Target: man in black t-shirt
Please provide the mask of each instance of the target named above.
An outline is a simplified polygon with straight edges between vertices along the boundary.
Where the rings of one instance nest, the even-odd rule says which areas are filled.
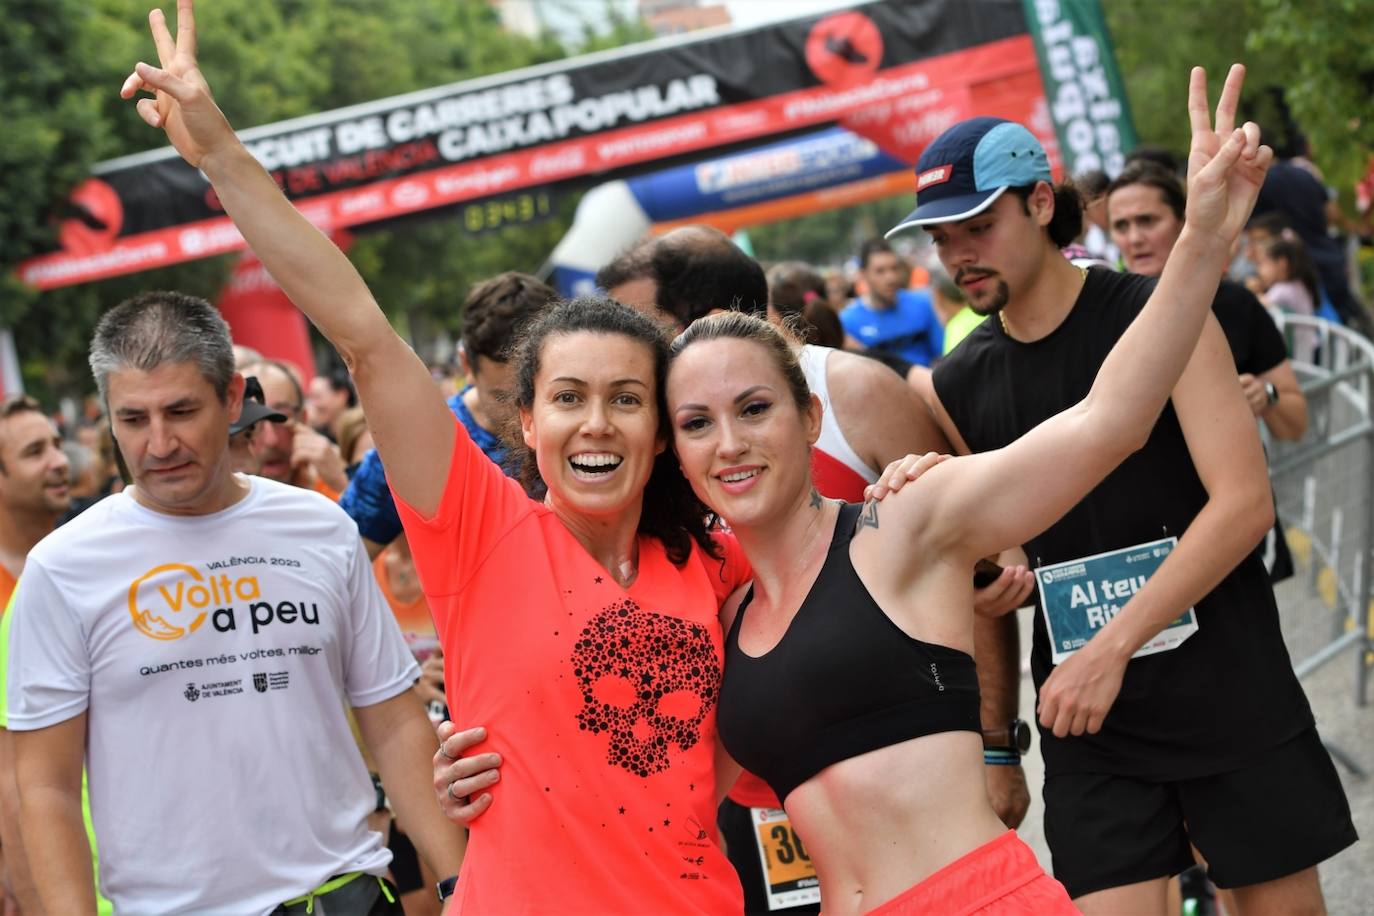
[[[1251,291],[1233,281],[1221,280],[1212,308],[1232,351],[1241,387],[1253,414],[1275,439],[1297,441],[1307,429],[1307,403],[1288,357],[1287,344],[1265,308]],[[1120,249],[1127,271],[1157,278],[1183,229],[1186,191],[1174,174],[1148,161],[1137,161],[1128,166],[1108,187],[1108,218],[1114,244]],[[1292,559],[1283,534],[1282,521],[1278,521],[1258,549],[1274,583],[1293,575]]]
[[[1277,610],[1262,565],[1253,550],[1274,519],[1264,458],[1225,335],[1210,318],[1189,364],[1146,444],[1051,528],[1024,546],[1042,585],[1032,661],[1046,770],[1045,827],[1056,875],[1086,913],[1164,912],[1166,879],[1192,864],[1189,841],[1203,851],[1217,885],[1233,889],[1243,910],[1316,911],[1323,907],[1315,864],[1356,840],[1342,788],[1323,746],[1279,632]],[[990,163],[978,144],[943,142],[951,135],[970,136],[962,124],[928,146],[917,167],[918,207],[898,229],[923,225],[975,311],[997,316],[976,329],[935,371],[933,409],[961,453],[998,449],[1087,396],[1102,360],[1149,298],[1154,280],[1102,269],[1079,270],[1058,251],[1078,234],[1082,208],[1071,189],[1054,189],[1039,143],[1015,149],[1013,160]],[[976,631],[981,681],[986,689],[1015,621],[1006,618]],[[1238,93],[1234,70],[1218,110],[1218,130],[1228,134]],[[1193,111],[1195,145],[1209,142],[1204,112]],[[1024,175],[1023,156],[1040,166],[1029,181],[1004,178]],[[1205,146],[1196,146],[1191,162],[1206,162]]]

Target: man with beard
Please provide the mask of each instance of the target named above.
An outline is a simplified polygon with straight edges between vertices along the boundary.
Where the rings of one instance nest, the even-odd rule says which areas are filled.
[[[929,366],[943,354],[943,329],[934,310],[929,292],[902,288],[909,271],[887,241],[874,238],[863,244],[859,252],[860,270],[867,288],[864,296],[856,299],[839,314],[847,336],[847,344],[853,348],[888,352],[914,365]]]
[[[35,400],[21,395],[0,405],[0,609],[6,608],[30,550],[53,530],[70,505],[67,457],[61,447],[61,437]],[[0,847],[3,851],[5,891],[14,897],[21,911],[38,912],[36,891],[31,878],[18,827],[18,798],[11,741],[8,731],[0,727]]]
[[[1032,660],[1045,768],[1045,831],[1057,877],[1086,914],[1164,911],[1166,878],[1192,865],[1190,841],[1203,853],[1216,885],[1233,889],[1242,911],[1317,912],[1323,907],[1315,865],[1356,840],[1348,805],[1284,646],[1272,590],[1255,546],[1274,521],[1267,474],[1257,431],[1221,327],[1209,316],[1199,344],[1146,444],[1052,527],[1025,545],[1042,587]],[[1102,361],[1153,291],[1155,279],[1072,265],[1059,251],[1081,231],[1081,202],[1072,188],[1055,188],[1040,141],[1019,124],[983,116],[952,126],[924,151],[917,166],[917,209],[892,232],[919,226],[929,231],[943,263],[978,312],[993,315],[934,371],[936,416],[961,454],[998,449],[1087,395]],[[1190,93],[1195,165],[1207,162],[1232,131],[1244,70],[1237,65],[1226,82],[1213,133],[1205,101],[1205,74],[1196,68]],[[1220,244],[1196,237],[1192,257],[1228,258]],[[1258,128],[1245,125],[1246,144],[1258,144]],[[1266,149],[1250,180],[1262,181]],[[1051,586],[1070,579],[1077,590]]]
[[[265,395],[266,404],[272,411],[286,416],[286,422],[261,423],[253,430],[252,447],[260,462],[259,475],[279,482],[314,490],[337,502],[348,484],[344,460],[337,446],[305,422],[305,397],[299,381],[286,365],[271,359],[243,368],[244,374],[257,376]]]
[[[234,369],[227,325],[208,302],[174,292],[140,294],[104,314],[93,338],[89,362],[134,485],[100,503],[35,546],[11,605],[6,704],[20,790],[20,820],[43,910],[52,913],[90,912],[95,906],[81,820],[82,763],[89,769],[91,812],[100,844],[101,886],[121,912],[399,912],[394,890],[383,876],[392,857],[368,822],[378,797],[344,715],[350,706],[394,807],[436,874],[452,873],[463,856],[462,837],[433,810],[423,765],[436,748],[433,730],[411,688],[419,672],[375,583],[353,523],[335,504],[312,493],[258,476],[235,475],[229,463],[229,426],[240,417],[245,380]],[[144,778],[130,791],[131,773]]]

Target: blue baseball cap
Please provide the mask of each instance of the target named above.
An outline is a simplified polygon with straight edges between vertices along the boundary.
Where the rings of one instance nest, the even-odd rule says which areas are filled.
[[[916,166],[917,206],[901,223],[886,233],[887,238],[909,228],[970,218],[990,207],[1007,188],[1030,186],[1039,181],[1052,181],[1047,155],[1038,139],[1022,124],[994,117],[978,117],[963,121],[946,130],[923,151]]]

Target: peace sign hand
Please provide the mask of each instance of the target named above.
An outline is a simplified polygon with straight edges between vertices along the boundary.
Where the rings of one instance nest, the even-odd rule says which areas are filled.
[[[1193,135],[1188,161],[1188,187],[1186,221],[1189,226],[1215,235],[1229,246],[1238,236],[1249,217],[1268,168],[1273,160],[1273,151],[1260,143],[1259,127],[1251,121],[1238,130],[1234,125],[1245,73],[1244,65],[1234,64],[1228,74],[1217,108],[1214,130],[1207,100],[1206,72],[1197,66],[1191,72],[1188,106]]]
[[[164,130],[172,144],[188,163],[200,169],[207,155],[237,143],[233,130],[214,102],[207,83],[198,68],[196,60],[196,35],[192,0],[177,0],[178,33],[173,40],[162,10],[155,9],[149,13],[149,22],[161,69],[140,61],[121,87],[120,96],[125,99],[133,98],[140,90],[154,93],[154,98],[140,98],[136,105],[139,115],[150,125]]]

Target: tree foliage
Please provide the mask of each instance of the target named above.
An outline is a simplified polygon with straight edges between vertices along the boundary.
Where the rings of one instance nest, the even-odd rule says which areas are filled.
[[[1367,0],[1210,0],[1206,3],[1186,3],[1181,0],[1105,0],[1104,9],[1141,141],[1186,153],[1189,135],[1186,107],[1187,78],[1191,65],[1206,66],[1213,100],[1217,99],[1225,69],[1236,60],[1247,64],[1244,115],[1259,122],[1280,154],[1299,152],[1296,142],[1299,133],[1311,142],[1313,157],[1333,185],[1346,189],[1366,171],[1374,144],[1374,119],[1369,98],[1374,90],[1374,18]]]
[[[1365,174],[1374,150],[1374,14],[1368,0],[1325,0],[1318,4],[1297,3],[1290,0],[1258,0],[1259,19],[1247,36],[1247,48],[1269,60],[1284,62],[1282,85],[1295,121],[1311,140],[1315,156],[1332,183],[1347,189]]]
[[[38,6],[3,0],[0,15],[7,24],[0,32],[0,59],[6,62],[0,73],[0,230],[0,258],[7,265],[54,242],[56,229],[47,217],[54,202],[63,200],[66,191],[82,179],[100,147],[98,94],[94,91],[87,64],[91,57],[85,29],[73,26],[86,18],[81,0],[55,0]],[[34,295],[6,270],[0,282],[0,321],[12,321],[32,300]]]
[[[13,264],[54,244],[50,216],[98,160],[166,145],[161,134],[147,127],[116,91],[135,61],[155,55],[147,28],[148,0],[0,0],[0,14],[9,25],[0,35],[0,114],[6,127],[0,138],[0,270],[6,276],[0,324],[13,326],[27,385],[41,396],[80,392],[90,387],[83,359],[91,330],[101,311],[141,289],[175,288],[214,299],[227,277],[233,257],[216,258],[39,294],[12,279]],[[199,57],[218,102],[236,127],[243,128],[558,59],[568,52],[553,36],[533,39],[504,32],[491,5],[481,0],[410,0],[381,4],[365,0],[216,0],[198,5]],[[567,224],[568,202],[545,224],[475,236],[444,214],[413,227],[398,225],[362,235],[351,254],[393,318],[456,330],[460,319],[456,306],[471,283],[502,268],[537,269]],[[634,37],[634,28],[622,23],[620,35]]]

